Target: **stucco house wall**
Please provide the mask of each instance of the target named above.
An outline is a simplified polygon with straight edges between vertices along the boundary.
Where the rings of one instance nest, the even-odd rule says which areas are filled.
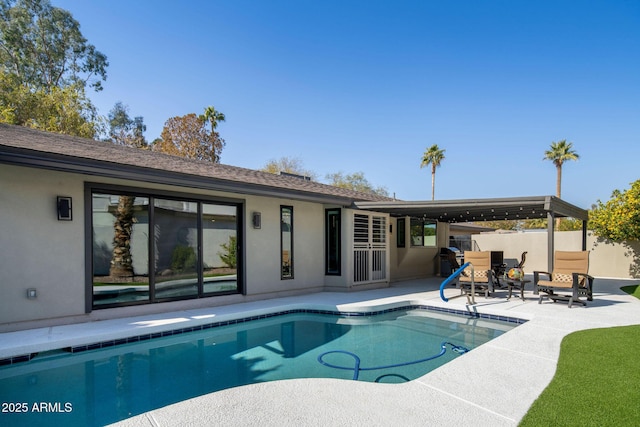
[[[323,243],[324,237],[324,206],[318,203],[208,191],[98,177],[2,164],[0,168],[0,234],[3,247],[0,265],[3,296],[0,300],[0,324],[56,319],[58,323],[78,321],[78,317],[92,319],[156,312],[208,305],[228,304],[256,299],[322,290],[324,283]],[[245,201],[245,216],[249,218],[252,212],[260,212],[262,217],[261,228],[255,229],[249,224],[244,224],[246,295],[233,295],[100,310],[85,313],[85,225],[84,186],[88,179],[95,183],[119,185],[189,194],[231,198]],[[294,213],[294,279],[280,279],[280,205],[292,206]],[[57,221],[56,199],[58,195],[72,197],[73,221]],[[26,295],[29,288],[36,288],[38,298],[28,299]]]
[[[2,297],[0,301],[0,323],[82,314],[84,310],[84,248],[83,183],[78,177],[69,174],[5,165],[0,165],[0,240],[3,246],[0,264]],[[56,195],[73,197],[73,221],[57,221]],[[36,288],[37,299],[27,299],[27,288]]]

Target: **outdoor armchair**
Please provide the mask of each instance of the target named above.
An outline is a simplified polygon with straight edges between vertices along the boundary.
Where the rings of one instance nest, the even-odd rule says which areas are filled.
[[[464,251],[464,263],[470,262],[473,267],[473,274],[474,292],[478,293],[483,292],[487,298],[494,290],[494,283],[490,251]],[[461,290],[469,295],[472,291],[471,286],[472,281],[471,266],[468,266],[459,277],[459,282]]]
[[[574,302],[586,305],[585,301],[580,299],[581,296],[586,297],[588,301],[593,301],[593,284],[594,278],[588,274],[589,256],[589,251],[556,251],[554,254],[554,268],[552,273],[539,271],[534,271],[534,292],[540,292],[539,305],[545,295],[554,302],[558,300],[567,301],[569,309]]]

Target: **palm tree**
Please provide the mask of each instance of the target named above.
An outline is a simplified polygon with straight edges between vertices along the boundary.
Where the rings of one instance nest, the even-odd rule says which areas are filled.
[[[131,249],[131,240],[132,228],[135,221],[134,212],[134,203],[135,197],[122,195],[119,199],[118,205],[115,214],[113,248],[110,270],[110,276],[115,277],[133,277],[133,263]]]
[[[431,165],[432,185],[432,200],[436,199],[435,198],[435,175],[436,169],[445,158],[444,154],[445,150],[439,148],[437,144],[434,144],[426,150],[423,156],[422,161],[420,166],[421,168],[426,166]]]
[[[561,190],[562,168],[563,163],[568,160],[579,160],[579,155],[573,149],[573,143],[565,140],[551,143],[550,150],[545,151],[545,156],[542,160],[551,160],[556,167],[557,174],[556,189],[556,195],[559,199],[561,196]]]
[[[204,114],[200,117],[210,122],[212,127],[213,132],[217,128],[218,122],[221,122],[225,121],[225,115],[217,110],[212,106],[209,106],[205,108]]]

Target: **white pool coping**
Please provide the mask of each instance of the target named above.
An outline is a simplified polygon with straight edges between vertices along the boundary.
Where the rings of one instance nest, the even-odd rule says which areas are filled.
[[[329,379],[298,379],[255,384],[216,392],[157,409],[119,422],[119,426],[220,425],[258,425],[262,426],[305,425],[385,425],[422,426],[426,425],[453,426],[465,425],[516,426],[531,405],[552,379],[556,368],[561,340],[569,333],[584,329],[640,324],[640,300],[621,292],[619,287],[639,282],[619,279],[596,279],[594,301],[583,307],[576,305],[570,309],[564,304],[545,300],[541,305],[531,291],[527,289],[525,302],[517,298],[506,299],[507,290],[499,291],[494,298],[477,297],[475,306],[466,306],[466,298],[451,298],[447,304],[439,298],[440,278],[401,282],[384,289],[344,293],[326,292],[240,304],[21,331],[0,334],[0,358],[119,339],[129,336],[155,333],[279,311],[302,309],[350,311],[369,311],[407,305],[428,305],[526,319],[526,323],[423,376],[406,384],[381,384]],[[447,297],[458,295],[456,289],[447,289]]]

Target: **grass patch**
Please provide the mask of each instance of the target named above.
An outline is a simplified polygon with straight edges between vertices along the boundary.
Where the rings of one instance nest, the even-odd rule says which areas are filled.
[[[621,290],[639,299],[640,299],[640,285],[629,285],[631,286],[627,286],[621,287]]]
[[[638,356],[640,352],[640,325],[629,326],[579,331],[568,335],[562,341],[557,370],[553,380],[534,403],[520,423],[520,427],[539,426],[640,426],[640,369],[638,369]]]

